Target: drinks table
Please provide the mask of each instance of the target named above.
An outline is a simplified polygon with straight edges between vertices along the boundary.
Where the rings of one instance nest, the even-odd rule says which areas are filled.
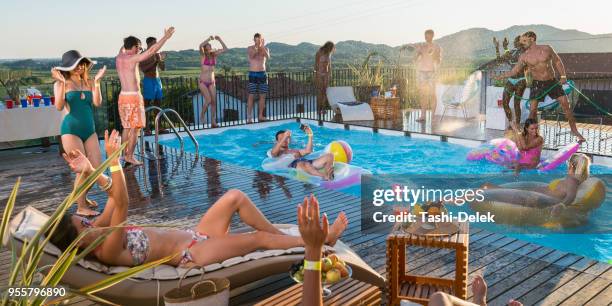
[[[17,108],[0,110],[0,142],[4,142],[34,139],[59,135],[61,123],[64,116],[64,111],[59,111],[53,106],[43,106],[39,107]]]

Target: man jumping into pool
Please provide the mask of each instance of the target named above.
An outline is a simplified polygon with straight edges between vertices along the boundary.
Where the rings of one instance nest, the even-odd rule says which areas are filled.
[[[511,71],[502,74],[494,78],[499,80],[516,76],[528,68],[533,80],[531,85],[530,100],[530,113],[529,118],[535,119],[537,114],[538,106],[538,101],[543,101],[547,95],[559,102],[568,120],[572,133],[577,137],[580,142],[584,142],[585,138],[577,131],[574,115],[570,107],[569,102],[561,85],[565,84],[567,80],[564,66],[560,58],[550,45],[536,45],[536,34],[532,31],[528,31],[521,35],[521,43],[524,47],[525,51],[519,58],[518,62]],[[560,75],[560,80],[555,78],[555,69]]]
[[[276,133],[276,143],[270,152],[273,157],[279,157],[286,154],[291,154],[296,158],[289,166],[293,168],[299,169],[304,171],[311,175],[321,177],[326,180],[333,180],[334,176],[333,168],[334,156],[330,153],[326,153],[318,158],[310,160],[304,157],[312,152],[313,146],[313,132],[306,124],[304,127],[304,131],[308,136],[308,142],[305,148],[300,150],[294,149],[289,149],[289,145],[291,137],[291,131],[287,130],[281,130]]]

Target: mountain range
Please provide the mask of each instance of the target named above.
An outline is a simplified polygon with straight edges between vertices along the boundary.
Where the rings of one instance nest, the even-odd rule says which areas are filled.
[[[514,37],[529,30],[537,32],[539,44],[551,44],[558,53],[573,53],[612,52],[612,34],[601,34],[595,35],[575,30],[565,30],[546,25],[516,25],[500,31],[495,31],[484,28],[471,28],[441,37],[435,40],[443,49],[443,65],[450,66],[476,66],[495,57],[495,52],[492,42],[494,36],[501,42],[505,36],[512,43]],[[267,46],[270,50],[272,57],[269,63],[270,70],[287,70],[308,69],[314,66],[314,56],[319,46],[306,42],[296,45],[292,45],[276,42],[271,42]],[[333,56],[334,66],[339,67],[362,62],[369,52],[374,51],[381,55],[381,59],[389,64],[396,63],[398,58],[401,46],[394,47],[383,44],[375,44],[353,40],[337,42],[336,47],[337,51]],[[182,69],[199,67],[199,54],[197,50],[167,51],[167,69]],[[46,70],[57,64],[60,59],[23,59],[25,60],[1,61],[0,67],[15,69]],[[221,68],[238,70],[247,68],[246,48],[231,48],[228,52],[219,57],[218,64]],[[106,65],[114,69],[114,58],[109,57],[96,58],[100,65]],[[412,57],[411,51],[406,51],[400,59],[401,63],[409,63]]]

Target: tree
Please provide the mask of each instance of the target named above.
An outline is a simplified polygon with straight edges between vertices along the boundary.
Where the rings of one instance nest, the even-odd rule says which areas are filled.
[[[5,89],[10,98],[14,101],[19,101],[19,86],[24,85],[24,80],[32,77],[32,74],[30,70],[20,70],[2,69],[0,72],[0,83]]]

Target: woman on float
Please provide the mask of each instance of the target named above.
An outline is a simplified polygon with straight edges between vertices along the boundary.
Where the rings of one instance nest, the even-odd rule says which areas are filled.
[[[557,183],[546,186],[520,187],[506,188],[490,184],[485,184],[482,189],[501,189],[533,191],[541,195],[538,197],[526,197],[520,192],[509,192],[498,195],[496,201],[512,203],[529,207],[538,208],[552,207],[552,214],[557,215],[568,205],[572,204],[576,198],[577,192],[580,185],[590,177],[590,159],[585,154],[579,153],[575,153],[569,158],[567,176]]]
[[[520,152],[520,158],[515,166],[517,172],[523,169],[535,169],[538,165],[540,161],[540,158],[544,141],[543,137],[538,134],[538,124],[535,119],[529,118],[524,123],[523,131],[521,132],[516,123],[512,122],[511,126],[515,134],[515,142]]]

